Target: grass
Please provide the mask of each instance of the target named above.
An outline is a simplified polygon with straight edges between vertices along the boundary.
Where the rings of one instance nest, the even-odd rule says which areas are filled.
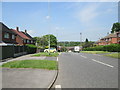
[[[50,53],[50,56],[49,53],[42,52],[40,53],[35,54],[32,56],[43,56],[52,57],[56,57],[60,54],[56,53]]]
[[[30,68],[43,69],[53,70],[57,70],[58,69],[57,66],[57,61],[41,60],[21,60],[19,61],[13,61],[3,64],[2,67],[13,68]]]
[[[120,60],[120,53],[115,53],[111,54],[103,55],[106,56],[114,58],[119,58]]]
[[[81,51],[82,53],[86,53],[95,54],[100,54],[109,53],[111,52],[103,51]]]

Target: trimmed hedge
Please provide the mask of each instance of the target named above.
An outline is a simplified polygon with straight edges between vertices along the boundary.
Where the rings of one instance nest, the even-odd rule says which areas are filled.
[[[28,44],[25,46],[27,46],[26,50],[28,54],[36,53],[37,48],[38,47],[32,44]]]
[[[120,44],[110,44],[112,45],[99,46],[91,47],[82,49],[85,51],[102,51],[115,52],[120,52]]]

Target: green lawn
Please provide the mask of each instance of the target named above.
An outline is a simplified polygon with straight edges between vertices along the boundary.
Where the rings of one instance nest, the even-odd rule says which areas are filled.
[[[97,54],[101,54],[105,53],[109,53],[111,52],[103,51],[82,51],[80,52],[84,53]]]
[[[111,54],[103,55],[106,56],[115,58],[119,58],[120,60],[120,53],[115,53]]]
[[[52,57],[56,57],[60,54],[58,53],[50,53],[50,56],[49,53],[42,52],[40,53],[35,54],[32,56],[45,56]]]
[[[21,60],[19,61],[13,61],[3,64],[2,67],[13,68],[31,68],[44,69],[53,70],[57,70],[58,69],[57,66],[57,61],[43,60]]]

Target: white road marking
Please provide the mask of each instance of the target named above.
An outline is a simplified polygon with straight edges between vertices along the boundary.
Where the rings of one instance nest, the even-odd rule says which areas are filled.
[[[88,57],[81,55],[81,57],[86,58]]]
[[[100,61],[98,61],[94,59],[91,59],[94,61],[101,64],[108,66],[112,68],[114,67],[114,66],[104,63]]]
[[[55,85],[55,88],[61,88],[61,85]]]
[[[57,60],[58,62],[58,58],[57,56]]]

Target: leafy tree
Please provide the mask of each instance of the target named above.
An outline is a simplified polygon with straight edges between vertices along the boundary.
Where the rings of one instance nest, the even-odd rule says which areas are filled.
[[[112,30],[111,33],[118,32],[120,31],[120,23],[118,22],[116,23],[114,23],[111,30]]]
[[[88,43],[89,42],[87,38],[86,38],[85,42]]]
[[[34,37],[34,39],[37,43],[39,47],[45,48],[48,47],[49,42],[48,44],[49,40],[49,35],[45,35],[41,37]],[[50,46],[53,47],[57,47],[57,39],[54,35],[50,34]]]

